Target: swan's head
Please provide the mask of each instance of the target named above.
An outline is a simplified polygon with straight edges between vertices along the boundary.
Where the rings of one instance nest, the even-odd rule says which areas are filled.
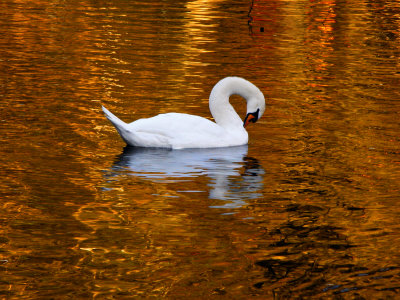
[[[251,90],[251,96],[246,97],[247,103],[247,112],[243,125],[245,127],[250,123],[254,123],[258,121],[261,117],[263,114],[265,110],[265,99],[263,94],[257,87],[253,85],[253,87]]]

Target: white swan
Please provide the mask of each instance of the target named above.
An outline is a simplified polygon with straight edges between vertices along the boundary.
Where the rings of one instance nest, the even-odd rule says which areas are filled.
[[[150,118],[137,120],[129,124],[122,121],[104,107],[102,108],[106,116],[115,127],[123,139],[128,145],[138,147],[152,147],[177,149],[188,148],[205,148],[237,146],[247,144],[248,140],[248,133],[244,127],[250,122],[254,123],[261,117],[265,110],[265,100],[261,91],[254,85],[245,79],[237,77],[228,77],[219,81],[212,90],[209,99],[209,107],[215,123],[205,118],[198,116],[180,113],[171,113],[161,114]],[[234,94],[239,95],[246,99],[247,103],[247,114],[243,122],[229,102],[229,97]]]

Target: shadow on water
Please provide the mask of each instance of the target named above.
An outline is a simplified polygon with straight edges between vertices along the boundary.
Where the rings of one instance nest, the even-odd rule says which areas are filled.
[[[394,283],[399,273],[399,266],[395,264],[378,266],[372,266],[367,262],[358,261],[355,257],[358,247],[364,247],[351,241],[352,237],[345,232],[344,228],[331,224],[327,224],[322,220],[331,214],[330,209],[322,206],[303,204],[289,204],[283,209],[288,215],[288,220],[270,231],[269,236],[275,240],[264,248],[271,253],[263,259],[256,260],[255,265],[263,270],[263,276],[253,286],[255,295],[268,291],[272,292],[274,299],[287,299],[297,296],[303,298],[319,296],[334,297],[338,299],[351,293],[361,299],[366,299],[361,296],[367,290],[374,290],[378,293],[388,291],[397,293],[400,288],[397,283],[390,287],[382,288],[385,281],[390,280]],[[363,209],[345,208],[355,217],[364,215]]]
[[[112,172],[106,176],[113,177],[121,172],[129,174],[138,178],[158,182],[174,183],[183,182],[187,182],[189,187],[190,182],[201,176],[208,178],[207,191],[209,199],[224,200],[223,204],[210,206],[213,208],[223,208],[230,209],[239,208],[246,204],[246,200],[255,199],[260,197],[263,186],[263,177],[264,171],[257,159],[247,156],[247,145],[235,147],[223,148],[191,149],[186,149],[176,150],[157,148],[149,148],[125,147],[122,154],[118,155],[115,164],[111,167]]]

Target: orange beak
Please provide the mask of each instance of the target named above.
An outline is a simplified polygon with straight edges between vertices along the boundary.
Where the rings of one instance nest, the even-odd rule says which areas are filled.
[[[253,122],[254,124],[256,117],[252,114],[248,114],[245,119],[243,126],[245,127],[251,122]]]

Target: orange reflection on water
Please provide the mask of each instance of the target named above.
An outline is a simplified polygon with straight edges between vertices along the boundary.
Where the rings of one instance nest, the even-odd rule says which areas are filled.
[[[113,6],[86,1],[74,2],[9,1],[3,6],[0,29],[1,117],[1,214],[0,238],[1,294],[12,299],[35,298],[144,298],[148,297],[193,298],[273,298],[396,297],[399,279],[398,188],[399,176],[398,67],[399,5],[396,0],[383,3],[331,1],[277,1],[255,1],[248,20],[249,3],[218,1],[149,2],[113,1]],[[246,154],[237,161],[209,159],[214,165],[207,174],[197,172],[203,168],[191,163],[192,172],[167,177],[165,169],[157,171],[162,180],[151,180],[135,165],[145,161],[137,155],[131,157],[133,170],[119,165],[123,143],[99,110],[100,101],[128,121],[171,110],[209,116],[207,97],[214,83],[226,75],[241,75],[255,82],[267,96],[267,112],[250,131],[251,140]],[[221,165],[230,172],[221,173]]]
[[[321,81],[331,77],[327,72],[332,65],[329,58],[332,56],[334,39],[334,30],[333,26],[335,25],[337,16],[335,12],[336,5],[336,1],[316,1],[310,3],[307,13],[308,18],[306,20],[307,24],[306,41],[305,39],[306,46],[309,50],[307,58],[307,67],[311,72],[311,77],[307,84],[314,88],[327,85]]]

